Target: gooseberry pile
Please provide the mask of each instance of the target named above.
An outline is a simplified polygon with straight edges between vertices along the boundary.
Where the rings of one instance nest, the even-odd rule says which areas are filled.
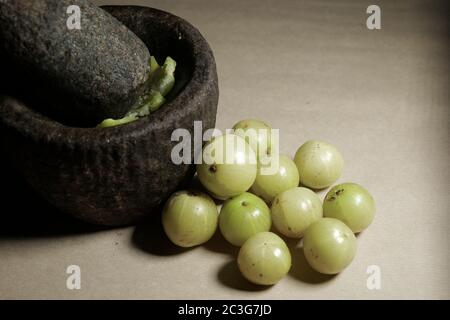
[[[271,127],[261,120],[242,120],[234,126],[235,132],[212,138],[203,148],[203,162],[197,165],[197,175],[206,192],[194,191],[180,191],[172,195],[163,209],[162,224],[169,239],[178,246],[189,247],[203,244],[212,237],[218,226],[224,238],[233,245],[240,247],[237,263],[242,275],[251,282],[263,285],[275,284],[288,273],[291,267],[291,254],[284,240],[272,231],[272,227],[285,238],[303,239],[303,250],[306,260],[315,271],[326,274],[337,274],[346,268],[354,258],[357,249],[355,234],[367,228],[374,218],[375,208],[374,200],[367,190],[355,183],[344,183],[333,186],[327,193],[323,202],[314,190],[328,188],[340,178],[344,164],[343,157],[336,147],[328,143],[314,140],[308,141],[299,147],[293,160],[285,155],[274,154],[275,141],[271,141],[270,134]],[[278,160],[274,172],[267,174],[262,169],[270,164],[270,159]],[[218,216],[217,207],[212,197],[224,201]],[[245,135],[250,129],[257,134]]]

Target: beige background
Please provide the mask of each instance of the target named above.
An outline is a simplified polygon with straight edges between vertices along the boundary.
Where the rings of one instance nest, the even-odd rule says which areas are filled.
[[[166,10],[183,17],[199,28],[214,50],[219,73],[220,97],[217,125],[221,130],[230,127],[239,119],[253,117],[264,119],[281,130],[281,151],[292,156],[300,144],[309,139],[321,139],[337,144],[347,162],[341,181],[354,181],[366,186],[376,199],[378,211],[373,225],[358,237],[358,253],[351,266],[335,278],[321,276],[309,270],[299,250],[294,250],[293,271],[277,285],[263,290],[249,284],[239,275],[235,265],[235,251],[217,236],[205,246],[189,250],[178,250],[168,243],[157,224],[145,223],[137,227],[100,231],[71,228],[52,220],[45,232],[40,232],[40,224],[16,233],[6,224],[0,237],[0,298],[165,298],[299,299],[322,298],[328,299],[433,298],[450,298],[449,256],[449,127],[448,25],[445,8],[436,1],[237,1],[200,0],[184,1],[95,1],[99,4],[124,3],[143,4]],[[365,28],[366,8],[371,2],[382,3],[382,30],[370,31]],[[66,290],[66,266],[78,264],[82,271],[82,290]],[[368,290],[366,286],[368,265],[379,265],[382,273],[382,290]]]

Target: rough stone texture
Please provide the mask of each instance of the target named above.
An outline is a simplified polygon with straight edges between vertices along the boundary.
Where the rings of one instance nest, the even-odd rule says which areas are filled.
[[[120,117],[126,113],[141,93],[148,78],[148,69],[149,51],[143,42],[121,23],[106,12],[85,0],[49,0],[15,1],[0,1],[0,50],[3,63],[8,65],[8,82],[15,81],[14,85],[21,84],[30,88],[28,94],[34,93],[33,101],[41,100],[40,105],[47,107],[40,110],[61,122],[79,126],[86,126],[95,124],[108,117]],[[79,6],[81,14],[81,29],[68,30],[67,21],[71,14],[67,14],[67,8],[71,5]]]
[[[171,134],[175,128],[186,128],[193,134],[194,119],[203,121],[203,130],[214,127],[218,100],[218,88],[215,61],[208,44],[197,30],[187,22],[175,16],[155,9],[139,7],[108,7],[105,8],[131,29],[160,57],[171,56],[177,61],[176,83],[168,102],[149,116],[127,125],[103,129],[99,128],[77,128],[65,126],[40,114],[15,98],[3,96],[0,101],[0,125],[2,150],[34,189],[59,209],[91,223],[114,226],[130,224],[147,214],[160,213],[156,209],[174,191],[191,179],[194,172],[194,165],[174,165],[171,160],[171,149],[178,142],[171,142]]]

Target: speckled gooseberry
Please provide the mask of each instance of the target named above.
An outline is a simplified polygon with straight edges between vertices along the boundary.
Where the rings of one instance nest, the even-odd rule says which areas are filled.
[[[299,172],[300,182],[303,185],[315,189],[320,189],[328,187],[331,185],[341,176],[344,164],[343,157],[336,147],[328,143],[315,140],[311,140],[303,144],[297,151],[294,158],[296,164]]]
[[[270,230],[271,222],[270,209],[262,199],[250,193],[246,192],[242,194],[226,200],[221,209],[219,217],[219,226],[222,234],[227,241],[236,246],[240,246],[250,237],[257,233]]]
[[[255,181],[250,190],[253,193],[263,198],[266,202],[271,203],[274,197],[282,192],[299,185],[299,175],[298,170],[295,164],[288,156],[281,154],[278,157],[278,167],[273,174],[266,174],[262,169],[263,165],[258,163],[258,172]],[[265,167],[269,168],[270,164]]]
[[[197,172],[199,180],[213,197],[223,200],[240,194],[248,190],[255,181],[257,170],[256,154],[243,138],[233,134],[226,134],[221,136],[213,138],[203,149],[203,160],[201,164],[197,164]]]
[[[347,227],[344,223],[339,220],[332,218],[322,218],[309,226],[305,233],[303,240],[303,249],[306,259],[312,268],[321,273],[328,274],[337,274],[347,267],[353,259],[356,253],[357,246],[355,237],[351,229]]]
[[[283,192],[276,196],[272,202],[271,211],[273,224],[279,232],[288,237],[295,238],[301,238],[309,225],[322,217],[323,210],[322,207],[322,203],[318,195],[309,189],[302,187],[294,187]]]
[[[324,216],[338,219],[345,223],[354,233],[360,232],[366,228],[372,223],[375,213],[375,203],[373,198],[367,190],[358,184],[352,183],[342,183],[331,188],[325,197],[323,206]]]
[[[175,193],[169,198],[164,207],[162,215],[162,223],[166,234],[171,241],[175,244],[182,247],[192,247],[204,243],[210,239],[217,228],[218,222],[218,213],[216,203],[206,194],[195,191],[180,191]]]
[[[255,152],[258,158],[265,155],[271,155],[274,148],[274,144],[277,142],[272,139],[271,130],[272,130],[271,126],[264,122],[264,121],[252,119],[246,119],[238,122],[233,126],[234,134],[238,135],[245,139],[249,144]]]
[[[238,256],[238,266],[243,276],[250,281],[256,284],[265,285],[272,285],[276,283],[281,279],[289,272],[291,265],[291,255],[287,246],[281,238],[272,232],[262,232],[256,234],[247,240],[240,249]]]

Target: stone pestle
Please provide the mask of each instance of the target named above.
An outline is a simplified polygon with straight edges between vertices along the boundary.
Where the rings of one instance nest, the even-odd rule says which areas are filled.
[[[149,51],[142,41],[132,32],[108,13],[85,0],[34,0],[30,1],[0,0],[0,47],[1,93],[18,95],[29,102],[38,111],[63,123],[76,126],[91,126],[106,118],[119,118],[125,114],[143,91],[149,72]],[[8,86],[15,88],[15,92],[8,92]]]

